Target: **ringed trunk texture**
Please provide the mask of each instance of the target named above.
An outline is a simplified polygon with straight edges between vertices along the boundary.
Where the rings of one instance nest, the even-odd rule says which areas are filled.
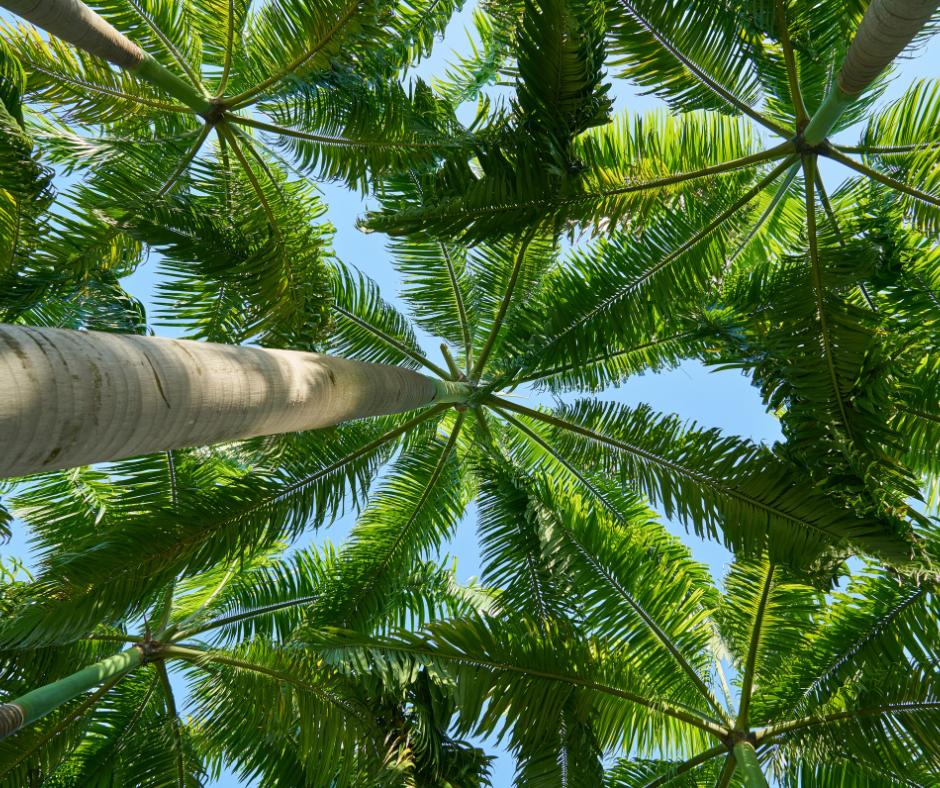
[[[134,646],[121,653],[116,654],[61,680],[32,691],[8,703],[0,705],[0,741],[19,729],[40,719],[75,697],[133,669],[143,663],[143,653],[140,647]]]
[[[141,49],[79,0],[0,0],[0,6],[60,39],[70,43],[83,50],[113,63],[126,70],[133,70],[139,66],[143,57]]]
[[[910,42],[929,20],[940,4],[940,0],[872,0],[865,13],[837,79],[838,87],[847,94],[858,94],[864,91]]]
[[[810,145],[817,145],[824,141],[846,110],[913,39],[929,20],[940,4],[940,0],[871,0],[834,85],[825,100],[804,131],[804,139]]]
[[[410,411],[435,402],[462,401],[470,391],[463,385],[434,380],[407,368],[349,360],[307,352],[235,346],[184,340],[0,324],[0,478],[86,465],[177,448],[199,446],[259,436],[321,428],[351,420]]]
[[[197,114],[205,114],[212,110],[212,105],[204,94],[175,75],[117,30],[80,0],[0,0],[0,6],[60,39],[131,72],[168,93],[189,107]]]

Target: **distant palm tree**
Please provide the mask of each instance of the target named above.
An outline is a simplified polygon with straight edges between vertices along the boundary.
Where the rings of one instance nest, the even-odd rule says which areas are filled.
[[[867,5],[838,2],[666,2],[618,0],[597,13],[563,62],[572,66],[575,46],[592,66],[562,94],[544,84],[560,24],[548,23],[550,2],[520,16],[494,9],[492,25],[480,25],[488,58],[470,58],[449,82],[451,92],[482,81],[509,58],[516,57],[519,89],[515,111],[499,118],[512,133],[485,138],[473,166],[452,164],[416,178],[419,185],[367,215],[362,226],[407,238],[423,232],[447,242],[474,243],[527,233],[591,233],[602,239],[577,251],[545,295],[521,305],[534,329],[490,375],[489,387],[507,390],[538,377],[537,369],[565,370],[555,386],[582,389],[612,383],[622,370],[600,373],[609,360],[638,354],[667,363],[690,354],[750,372],[787,437],[777,450],[814,482],[855,508],[922,520],[908,502],[921,496],[917,476],[936,487],[940,415],[935,380],[940,277],[935,246],[940,217],[940,93],[935,82],[917,82],[899,103],[876,113],[871,109],[885,86],[894,56],[933,32],[934,0],[877,0]],[[604,60],[613,72],[664,99],[671,112],[595,127]],[[817,166],[820,156],[844,165],[854,177],[830,198]],[[828,136],[867,120],[860,146],[830,143]],[[721,325],[717,336],[689,334],[690,323]],[[781,138],[767,146],[756,132]]]
[[[602,785],[612,788],[664,788],[737,784],[765,788],[768,776],[781,786],[885,785],[934,786],[940,763],[940,689],[936,658],[939,642],[936,580],[899,583],[894,574],[869,563],[853,578],[846,592],[829,594],[765,559],[738,560],[728,569],[722,592],[710,583],[705,569],[647,513],[638,512],[629,531],[608,513],[547,474],[524,474],[507,463],[499,463],[498,482],[489,486],[482,502],[481,529],[498,561],[489,566],[503,589],[491,613],[431,623],[421,631],[371,637],[346,630],[304,630],[303,642],[361,683],[422,668],[450,678],[457,688],[458,732],[506,735],[517,760],[517,786]],[[734,670],[730,686],[725,669]]]
[[[5,702],[0,708],[3,742],[0,746],[0,786],[95,784],[195,786],[222,761],[236,766],[245,779],[261,778],[263,785],[290,783],[310,786],[424,779],[429,786],[477,786],[488,765],[481,752],[446,734],[453,705],[449,689],[426,672],[364,692],[328,668],[310,650],[290,644],[293,631],[301,624],[335,621],[332,579],[340,555],[331,547],[298,552],[288,559],[279,546],[167,585],[163,592],[147,597],[138,608],[151,623],[144,632],[133,634],[133,622],[114,618],[82,640],[63,645],[44,640],[42,625],[30,632],[30,644],[0,652]],[[450,571],[424,562],[413,567],[406,585],[371,622],[377,630],[488,607],[488,596],[477,588],[457,586]],[[57,600],[44,596],[47,586],[24,582],[5,569],[0,596],[6,626],[32,605],[54,610]],[[191,718],[182,717],[166,670],[169,659],[185,667],[195,703]],[[138,464],[138,484],[124,486],[124,494],[137,493],[136,506],[164,491],[148,489],[146,470]],[[198,474],[224,484],[232,464],[219,460],[201,463]],[[132,643],[126,651],[112,653],[117,643]],[[195,468],[182,467],[182,479]]]
[[[402,3],[325,2],[321,3],[280,2],[253,9],[244,0],[194,0],[170,5],[146,0],[97,4],[97,12],[79,0],[4,1],[3,7],[52,34],[45,41],[33,27],[3,25],[8,43],[30,73],[28,96],[32,101],[55,104],[68,124],[100,126],[104,134],[68,151],[70,126],[50,124],[50,143],[89,165],[137,144],[148,151],[139,163],[137,196],[154,200],[170,192],[214,131],[226,163],[231,150],[278,233],[269,197],[258,181],[270,177],[258,151],[264,148],[245,133],[246,127],[270,132],[312,172],[364,186],[394,161],[425,161],[435,149],[456,144],[433,132],[434,121],[448,118],[428,100],[426,86],[409,95],[394,80],[399,70],[421,60],[458,6],[452,2]],[[252,106],[278,122],[271,124],[246,115]],[[407,120],[420,120],[427,134],[417,136]],[[162,185],[151,194],[141,187],[154,178]],[[104,66],[102,59],[121,67],[123,74]],[[164,151],[152,146],[156,135]]]

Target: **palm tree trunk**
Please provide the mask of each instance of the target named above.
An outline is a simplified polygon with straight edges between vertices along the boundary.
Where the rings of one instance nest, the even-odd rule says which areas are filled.
[[[209,112],[212,107],[207,98],[164,67],[87,6],[79,0],[0,0],[0,6],[60,39],[122,68],[154,84],[199,113]]]
[[[436,380],[404,367],[348,360],[314,353],[237,346],[182,340],[0,324],[0,478],[72,467],[179,448],[331,426],[349,420],[410,411],[432,403],[464,401],[471,391],[466,385]]]
[[[748,740],[743,740],[734,745],[734,754],[746,788],[768,788],[767,781],[763,774],[753,745]]]
[[[837,80],[838,87],[847,94],[861,94],[910,42],[929,20],[940,4],[940,0],[872,0],[858,29]]]
[[[63,679],[30,692],[8,703],[0,705],[0,741],[17,730],[38,720],[70,700],[91,689],[123,674],[142,664],[144,657],[142,647],[135,646],[116,654]]]
[[[866,90],[877,77],[913,39],[929,20],[940,4],[940,0],[872,0],[857,31],[836,81],[822,105],[804,132],[805,141],[812,146],[822,142],[848,107]]]

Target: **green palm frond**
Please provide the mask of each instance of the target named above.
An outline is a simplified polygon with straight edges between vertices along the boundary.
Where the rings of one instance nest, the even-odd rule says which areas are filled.
[[[572,141],[587,129],[607,122],[611,103],[606,94],[609,86],[602,83],[603,44],[599,12],[594,6],[573,10],[561,0],[527,4],[517,35],[518,72],[511,116],[503,128],[498,125],[475,145],[481,178],[462,160],[448,161],[441,172],[429,174],[421,185],[424,195],[416,207],[403,207],[388,215],[374,214],[368,218],[369,227],[397,234],[411,228],[440,234],[473,229],[475,238],[513,233],[531,224],[539,206],[533,206],[548,195],[563,197],[579,193],[583,163],[578,160]]]
[[[353,269],[336,265],[333,270],[331,278],[333,301],[333,327],[326,339],[326,349],[337,355],[363,361],[394,364],[411,368],[418,367],[417,359],[424,356],[409,322],[397,309],[382,298],[374,280]]]
[[[925,771],[921,770],[915,779],[904,778],[892,773],[889,768],[872,766],[861,762],[850,756],[832,763],[818,764],[801,763],[798,769],[779,769],[781,783],[789,788],[829,788],[836,785],[848,788],[900,788],[904,786],[921,786],[932,788],[936,785],[936,778]]]
[[[814,716],[806,727],[797,727],[777,735],[778,746],[785,751],[795,746],[805,751],[815,751],[821,754],[848,755],[861,764],[872,769],[888,768],[892,774],[916,781],[922,772],[935,772],[940,754],[937,743],[938,727],[940,723],[940,702],[936,690],[936,679],[911,670],[907,665],[897,665],[876,677],[873,685],[850,683],[828,708]],[[916,753],[916,758],[910,758],[910,752]]]
[[[561,453],[580,466],[618,474],[622,483],[634,485],[668,514],[682,519],[699,533],[716,539],[719,535],[733,552],[753,555],[769,549],[773,561],[806,569],[829,547],[853,543],[876,552],[884,551],[902,561],[910,556],[910,545],[886,524],[871,516],[863,517],[832,502],[767,449],[736,438],[720,437],[717,430],[700,430],[681,426],[677,418],[658,418],[646,408],[634,409],[584,400],[555,412],[563,421],[589,431],[588,435],[557,428],[552,435]]]
[[[105,174],[110,167],[140,172],[146,180],[141,186],[152,186],[147,181],[171,174],[174,167],[199,137],[200,130],[192,124],[161,123],[160,135],[156,129],[140,128],[132,137],[108,131],[91,134],[78,132],[68,124],[46,116],[29,116],[27,128],[31,137],[39,143],[50,164],[56,165],[57,174],[70,175],[94,168],[89,180],[94,184],[95,175]],[[169,158],[173,162],[168,169],[163,163]],[[144,162],[149,165],[145,171]]]
[[[40,241],[45,222],[44,213],[54,198],[54,190],[51,184],[53,173],[40,163],[38,153],[20,126],[22,115],[19,98],[25,84],[21,65],[0,38],[0,286],[4,286],[15,273],[33,254]]]
[[[711,723],[669,704],[667,699],[654,696],[630,664],[598,649],[596,642],[585,640],[569,627],[555,622],[467,617],[460,621],[435,623],[416,635],[403,632],[388,638],[371,638],[338,629],[309,635],[323,653],[344,672],[367,671],[388,678],[406,677],[425,665],[455,681],[459,718],[455,723],[458,730],[486,734],[518,726],[531,741],[556,739],[563,710],[569,702],[594,717],[600,744],[625,744],[631,737],[638,749],[653,745],[653,740],[669,731],[679,750],[705,742],[704,731]]]
[[[795,164],[785,177],[771,185],[753,201],[753,216],[758,217],[741,237],[735,239],[733,246],[729,251],[723,281],[733,281],[736,273],[758,271],[774,265],[777,260],[794,248],[799,248],[805,220],[805,187],[799,164]]]
[[[812,623],[820,617],[824,600],[821,592],[795,577],[784,567],[775,566],[763,561],[735,562],[724,579],[724,592],[714,614],[713,620],[737,672],[736,681],[742,695],[738,723],[746,725],[765,721],[770,713],[768,709],[778,712],[779,699],[775,697],[774,687],[788,663],[810,646],[812,639]]]
[[[615,123],[588,131],[571,140],[561,164],[544,165],[542,148],[550,143],[480,151],[479,161],[483,177],[456,163],[423,180],[423,200],[393,211],[367,213],[364,226],[394,235],[423,231],[442,236],[460,234],[473,243],[514,232],[539,224],[556,232],[583,230],[595,234],[630,223],[641,228],[652,211],[689,205],[688,200],[703,200],[751,185],[754,166],[783,153],[774,150],[758,154],[750,124],[698,112],[678,119],[653,113],[636,120],[618,118]],[[522,130],[512,131],[513,138],[527,139]]]
[[[745,112],[755,115],[753,108],[761,95],[755,67],[749,61],[747,44],[732,8],[704,1],[689,3],[672,2],[658,3],[650,0],[618,0],[607,11],[608,43],[617,76],[624,77],[645,87],[668,102],[673,110],[681,112],[697,109],[710,109],[735,115]]]
[[[481,296],[470,275],[466,250],[459,245],[436,239],[426,234],[413,234],[390,239],[389,246],[395,266],[404,279],[404,288],[401,295],[411,310],[415,323],[423,329],[466,351],[471,350],[478,320],[476,312],[477,301]],[[418,179],[411,175],[389,179],[380,197],[384,208],[392,211],[420,196]]]
[[[266,346],[311,350],[320,342],[327,319],[328,277],[324,259],[329,254],[332,226],[319,221],[326,210],[310,186],[300,181],[269,183],[264,186],[278,221],[279,233],[271,232],[265,211],[260,210],[254,192],[238,171],[228,172],[206,167],[201,180],[201,195],[175,195],[160,203],[140,206],[128,205],[129,213],[120,224],[124,233],[161,252],[163,280],[158,287],[158,300],[166,324],[187,329],[193,338],[236,344],[252,339]]]
[[[230,80],[229,92],[233,94],[253,92],[245,101],[274,86],[281,87],[297,79],[327,68],[332,58],[339,56],[348,47],[356,52],[356,40],[377,41],[384,32],[378,2],[347,2],[343,0],[326,0],[308,5],[290,0],[269,4],[257,14],[249,16],[243,35],[243,56],[239,57]]]
[[[251,562],[210,570],[178,585],[170,623],[181,632],[178,637],[191,637],[203,633],[214,642],[244,642],[260,638],[268,643],[288,641],[294,630],[305,622],[308,612],[343,603],[330,597],[335,575],[342,567],[343,552],[329,544],[320,550],[310,549],[297,551],[289,558],[270,559],[255,557]],[[437,618],[457,616],[474,609],[485,609],[492,604],[489,594],[481,588],[454,584],[452,571],[427,561],[413,567],[398,589],[395,607],[389,611],[389,625],[418,627]]]
[[[767,116],[788,129],[796,126],[796,111],[787,73],[785,46],[790,46],[798,79],[800,97],[810,118],[816,114],[833,84],[866,8],[856,0],[839,0],[823,4],[797,2],[778,7],[775,2],[753,0],[742,4],[741,14],[748,36],[748,50],[764,88],[764,105],[762,109]],[[839,120],[832,133],[850,127],[864,117],[881,96],[890,79],[888,68],[869,90]],[[780,11],[782,7],[787,29],[785,36],[780,25]]]
[[[0,39],[0,101],[8,114],[19,124],[23,124],[23,117],[21,99],[26,87],[26,75],[21,63],[5,40]]]
[[[936,197],[940,192],[940,167],[937,163],[937,133],[940,128],[940,90],[935,80],[924,80],[914,84],[902,97],[871,118],[860,139],[860,149],[867,152],[864,160],[869,166],[906,184]],[[927,233],[935,233],[940,225],[940,214],[937,207],[909,195],[901,195],[900,209]]]
[[[895,417],[891,423],[892,428],[905,437],[903,460],[910,468],[928,479],[936,478],[940,472],[936,448],[940,439],[940,416],[937,405],[940,401],[936,388],[937,376],[935,372],[940,358],[925,352],[909,376],[909,387],[899,394]],[[933,507],[928,498],[928,507]]]
[[[485,586],[500,589],[499,606],[505,615],[524,615],[534,621],[582,617],[577,608],[578,591],[571,583],[564,569],[565,558],[553,546],[553,523],[538,510],[539,501],[530,489],[529,480],[514,470],[501,458],[495,460],[487,458],[481,461],[479,500],[479,531],[483,569],[482,581]]]
[[[724,753],[719,753],[702,763],[687,767],[688,762],[640,759],[619,759],[604,772],[604,788],[643,788],[654,785],[666,788],[712,788],[717,783],[721,769]],[[736,772],[730,784],[738,788],[743,785],[739,772]]]
[[[134,30],[134,42],[179,76],[192,78],[202,69],[202,42],[205,37],[200,24],[204,18],[194,12],[193,5],[189,2],[176,4],[167,0],[95,0],[96,11],[118,30]]]
[[[233,95],[233,105],[244,106],[266,96],[286,90],[310,77],[330,71],[332,67],[362,73],[371,72],[386,80],[404,67],[417,62],[429,51],[435,36],[440,34],[451,16],[461,5],[456,2],[437,2],[430,0],[406,4],[385,0],[362,2],[344,2],[340,0],[321,0],[315,4],[306,4],[290,0],[282,0],[264,7],[248,17],[242,38],[244,50],[235,61],[228,91]]]
[[[185,109],[160,90],[135,78],[126,72],[112,70],[105,62],[86,54],[55,38],[47,40],[35,28],[25,25],[10,26],[5,23],[0,23],[5,38],[28,73],[27,94],[32,101],[64,106],[63,119],[85,125],[116,123],[129,118],[143,124],[158,123],[168,112]]]
[[[195,756],[193,739],[184,725],[179,740],[182,747],[183,769],[180,773],[173,730],[173,722],[160,708],[161,689],[157,677],[146,670],[124,679],[102,699],[114,705],[106,714],[96,709],[84,738],[74,752],[55,772],[47,784],[58,788],[77,784],[98,786],[113,783],[128,785],[159,784],[195,788],[203,784],[204,772]]]
[[[175,765],[172,754],[165,748],[168,743],[166,721],[160,719],[152,702],[159,686],[155,673],[150,670],[138,673],[123,681],[79,714],[78,718],[53,736],[49,736],[69,715],[82,710],[84,698],[79,698],[61,710],[57,717],[46,718],[41,725],[24,729],[2,744],[6,752],[0,755],[0,772],[8,769],[0,785],[19,786],[30,784],[30,774],[42,773],[49,779],[45,784],[58,788],[77,784],[106,785],[112,780],[135,779],[130,775],[135,772],[153,780],[169,779],[167,784],[173,784]],[[186,788],[194,788],[199,784],[197,772],[186,782]],[[125,748],[138,752],[139,758],[135,760]],[[43,746],[36,750],[36,745],[44,738]]]
[[[515,785],[545,788],[561,785],[572,788],[600,788],[603,784],[603,753],[583,704],[572,698],[561,709],[556,721],[557,731],[545,734],[520,727],[513,727],[511,748],[516,758]]]
[[[542,316],[533,314],[528,305],[542,302],[539,293],[547,277],[559,266],[557,247],[547,239],[527,236],[522,238],[509,238],[476,247],[468,253],[467,266],[475,286],[469,306],[477,314],[477,330],[474,336],[474,355],[478,360],[493,334],[490,350],[495,357],[505,356],[520,337],[529,336],[541,322]],[[489,366],[494,369],[497,363],[494,359]]]
[[[456,105],[468,101],[480,99],[483,106],[487,100],[480,95],[487,85],[495,84],[513,58],[512,48],[513,38],[521,17],[521,8],[517,8],[518,3],[501,4],[489,3],[473,10],[473,26],[482,44],[478,48],[471,37],[470,44],[472,55],[456,55],[456,62],[450,63],[443,77],[433,79],[432,83],[435,91]]]
[[[936,80],[919,80],[913,84],[903,96],[870,118],[859,140],[859,147],[870,149],[867,153],[870,158],[882,159],[896,166],[902,162],[923,158],[928,149],[935,146],[937,130],[940,125],[940,99]],[[920,155],[913,157],[906,155],[912,153]]]
[[[373,714],[339,676],[320,664],[315,654],[301,648],[277,649],[262,641],[253,641],[222,651],[180,649],[188,661],[201,669],[192,673],[191,690],[195,704],[193,715],[201,742],[200,750],[210,763],[224,759],[236,764],[246,777],[263,773],[266,761],[289,742],[294,746],[307,786],[329,785],[334,780],[343,784],[359,761],[377,760],[380,767],[383,754],[381,739],[369,745],[368,733],[376,727]],[[247,756],[269,749],[273,752],[267,758],[263,756],[253,763]]]
[[[903,237],[895,232],[886,237],[878,223],[865,221],[833,231],[831,227],[820,230],[818,240],[803,257],[785,257],[765,276],[755,271],[725,292],[740,292],[742,308],[754,313],[756,342],[742,366],[753,370],[769,408],[782,414],[781,419],[787,439],[785,454],[812,478],[843,496],[850,505],[875,505],[889,516],[900,500],[919,495],[910,471],[897,460],[902,451],[900,434],[891,427],[893,383],[903,377],[902,365],[913,363],[916,353],[902,326],[848,299],[860,280],[882,276]]]
[[[304,170],[323,180],[340,180],[365,192],[382,175],[389,175],[415,168],[426,169],[444,155],[459,152],[470,145],[472,138],[457,121],[449,104],[436,98],[422,80],[416,80],[407,91],[397,82],[367,81],[357,72],[334,69],[294,85],[271,100],[262,102],[258,107],[274,121],[274,125],[232,117],[233,121],[256,126]]]
[[[190,576],[212,566],[240,561],[308,528],[333,519],[350,498],[355,504],[395,447],[393,429],[402,419],[394,417],[336,427],[328,433],[314,432],[251,441],[233,448],[229,461],[213,462],[214,452],[203,449],[176,452],[177,502],[168,501],[168,483],[131,496],[98,524],[98,508],[84,515],[84,532],[89,536],[61,554],[52,546],[36,582],[43,595],[35,606],[26,605],[8,620],[2,636],[5,642],[48,642],[75,638],[89,633],[99,622],[132,618],[146,610],[173,578]],[[146,482],[154,464],[163,463],[163,474],[169,469],[164,454],[118,464],[118,472],[130,473],[136,463]],[[23,506],[42,504],[25,491]],[[80,487],[70,494],[78,496],[84,492]],[[28,522],[31,514],[28,508],[23,512]]]
[[[845,592],[836,594],[823,619],[825,625],[815,634],[807,633],[808,643],[803,653],[796,655],[786,672],[793,676],[789,693],[780,694],[777,708],[787,715],[811,715],[834,700],[846,685],[860,676],[879,675],[903,661],[908,661],[916,670],[926,672],[935,671],[937,633],[933,623],[938,605],[933,583],[900,583],[889,573],[869,565],[864,573],[853,579]]]
[[[604,59],[602,18],[599,6],[588,4],[568,8],[563,0],[528,0],[517,34],[517,55],[518,83],[516,97],[519,126],[517,132],[531,137],[546,157],[548,168],[568,166],[570,141],[589,128],[607,123],[612,102],[606,95],[610,85],[603,84],[604,74],[601,70]]]
[[[667,536],[640,500],[628,500],[630,520],[619,521],[604,507],[562,485],[557,475],[524,480],[493,464],[481,486],[481,527],[487,564],[483,582],[503,589],[499,602],[508,611],[523,611],[533,619],[562,611],[586,631],[606,640],[625,659],[640,653],[651,686],[690,707],[722,712],[705,681],[712,668],[707,629],[699,626],[717,601],[707,590],[709,576],[672,537]],[[540,594],[532,605],[530,587]],[[518,514],[509,517],[513,503]],[[483,497],[488,487],[493,491],[488,498]],[[486,506],[494,512],[489,521]]]
[[[233,78],[239,67],[233,63],[245,54],[244,35],[250,4],[244,0],[190,0],[186,11],[189,21],[199,32],[199,50],[203,65],[221,68],[227,82]],[[211,94],[216,95],[226,87],[221,84],[223,76],[204,69],[201,79]]]
[[[544,370],[571,368],[571,375],[582,369],[587,376],[595,360],[616,359],[618,353],[649,350],[653,357],[664,352],[666,364],[697,354],[694,338],[701,332],[692,315],[699,310],[704,287],[710,272],[720,270],[724,248],[721,238],[710,238],[687,250],[682,265],[654,272],[664,259],[669,259],[678,245],[675,234],[679,218],[648,227],[640,237],[619,233],[571,255],[566,266],[555,270],[531,304],[523,308],[532,331],[514,333],[524,342],[516,342],[502,358],[506,385],[519,370],[525,378]],[[679,347],[657,346],[659,337],[674,337],[687,335]],[[674,284],[677,277],[684,284],[682,297],[664,297]],[[695,235],[691,226],[686,232]]]
[[[455,420],[446,419],[431,423],[434,433],[410,439],[405,450],[393,465],[379,490],[372,494],[353,531],[336,569],[328,595],[309,613],[309,626],[354,626],[365,631],[388,617],[395,604],[394,594],[415,560],[421,560],[442,545],[469,501],[459,475],[458,439],[464,418],[459,414]]]

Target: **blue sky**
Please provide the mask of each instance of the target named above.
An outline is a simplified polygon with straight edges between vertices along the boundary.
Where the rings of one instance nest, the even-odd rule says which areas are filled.
[[[646,402],[659,412],[678,414],[681,418],[757,441],[772,443],[780,437],[779,423],[764,410],[758,391],[747,378],[734,371],[711,372],[694,361],[671,371],[632,378],[617,388],[604,392],[600,397],[633,406]],[[368,202],[340,186],[328,184],[322,187],[329,209],[327,217],[336,228],[334,251],[343,262],[354,265],[378,283],[385,298],[405,310],[397,294],[401,283],[385,249],[385,238],[379,234],[362,234],[354,225]],[[445,39],[437,45],[434,53],[415,72],[423,77],[441,73],[453,50],[467,53],[472,4],[452,20]],[[459,579],[464,580],[480,574],[479,552],[472,513],[462,522],[448,552],[456,558]],[[898,98],[915,79],[937,76],[940,48],[936,41],[915,59],[905,61],[897,78],[890,87],[882,103]],[[687,535],[681,525],[669,526],[691,546],[697,558],[710,566],[714,577],[719,580],[731,556],[722,546]],[[159,258],[155,254],[124,282],[126,289],[144,301],[153,317],[152,301]],[[638,96],[631,86],[618,79],[613,86],[617,111],[644,112],[664,106],[655,98]],[[494,777],[494,788],[509,788],[513,771],[511,760],[499,749],[485,744],[492,754],[498,755]],[[820,161],[830,194],[850,172],[831,161]],[[346,517],[327,530],[309,536],[316,544],[326,539],[336,542],[343,540],[351,523]],[[12,543],[2,550],[6,554],[27,557],[24,529],[17,525]],[[211,785],[229,788],[244,785],[233,774],[225,772]],[[438,340],[424,336],[427,356],[439,362]],[[859,130],[850,130],[839,136],[838,141],[855,142]],[[158,335],[177,336],[178,332],[155,326]],[[182,682],[176,680],[177,692],[184,694]],[[472,114],[472,106],[464,109]]]

